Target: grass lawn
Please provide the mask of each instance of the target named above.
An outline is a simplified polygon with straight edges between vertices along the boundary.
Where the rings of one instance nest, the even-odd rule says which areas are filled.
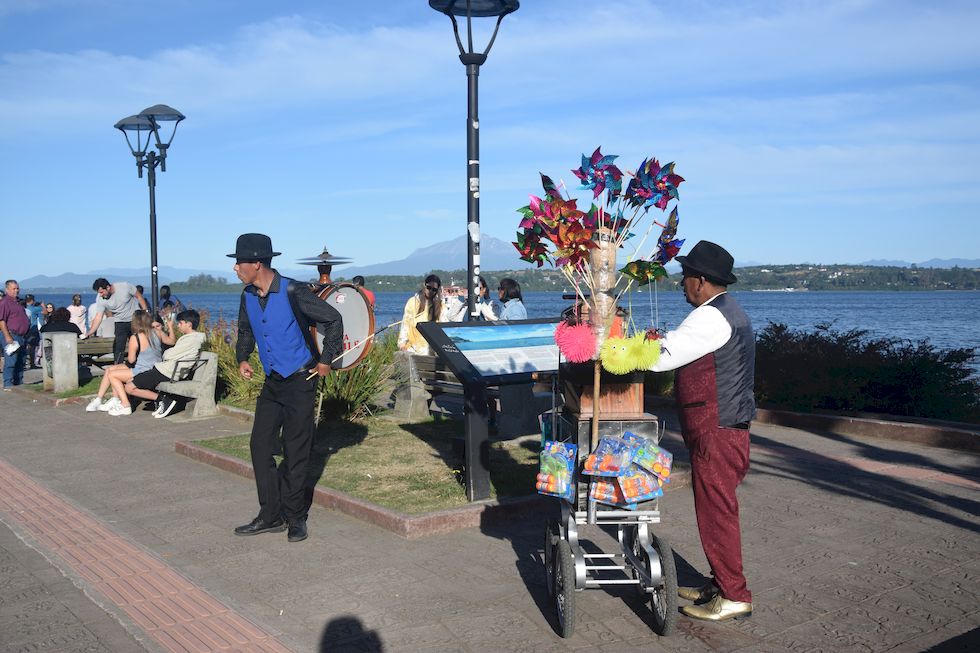
[[[89,395],[94,395],[98,390],[101,380],[101,376],[96,376],[84,384],[73,390],[54,393],[54,396],[58,398],[68,398]],[[42,383],[33,383],[22,387],[38,392],[46,392]]]
[[[450,420],[435,420],[414,424],[397,424],[383,418],[370,418],[362,422],[321,422],[316,434],[311,472],[319,477],[318,484],[345,492],[370,502],[409,514],[419,514],[468,504],[462,484],[462,462],[453,455],[453,437],[463,437],[463,422]],[[493,443],[490,452],[491,492],[493,497],[532,495],[538,468],[538,442],[523,444]],[[196,442],[202,446],[245,460],[250,461],[248,434]]]

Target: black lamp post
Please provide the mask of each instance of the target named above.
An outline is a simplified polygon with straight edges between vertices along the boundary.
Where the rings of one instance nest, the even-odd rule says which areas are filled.
[[[472,319],[478,315],[475,304],[479,286],[480,262],[479,196],[480,188],[479,164],[478,74],[480,66],[484,63],[496,37],[502,19],[519,8],[519,0],[429,0],[430,7],[446,15],[451,19],[461,62],[465,65],[468,84],[467,145],[467,232],[468,236],[467,259],[467,320]],[[473,51],[472,21],[474,17],[497,17],[492,37],[483,53]],[[467,48],[461,42],[456,16],[466,16]]]
[[[465,65],[468,84],[467,146],[467,321],[477,317],[476,299],[479,288],[480,260],[479,199],[480,195],[479,156],[478,80],[480,66],[484,63],[493,44],[503,17],[519,8],[519,0],[429,0],[430,6],[451,19],[461,62]],[[464,445],[465,490],[469,501],[487,499],[490,495],[488,413],[486,389],[481,380],[470,380],[464,383],[465,438]],[[492,37],[483,53],[475,52],[473,46],[472,21],[474,17],[497,17]],[[456,16],[466,16],[467,48],[461,42]]]
[[[161,171],[166,172],[166,159],[167,151],[174,137],[178,123],[186,117],[180,112],[166,105],[160,104],[148,108],[136,115],[130,116],[117,122],[114,127],[122,131],[135,158],[140,179],[146,167],[149,191],[150,213],[150,229],[152,312],[157,310],[159,301],[158,278],[155,199],[156,169],[159,164]],[[173,130],[168,140],[164,143],[159,134],[161,123],[174,122]],[[130,140],[128,132],[135,132],[135,145]],[[156,150],[149,148],[155,144]],[[151,134],[154,140],[151,144]]]

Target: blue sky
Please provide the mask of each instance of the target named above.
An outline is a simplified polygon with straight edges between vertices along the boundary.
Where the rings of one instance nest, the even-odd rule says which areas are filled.
[[[155,103],[167,103],[186,113],[156,187],[160,265],[226,270],[237,234],[255,230],[270,234],[286,268],[326,246],[361,265],[402,258],[414,249],[464,234],[466,80],[448,20],[420,0],[375,2],[179,0],[149,7],[113,0],[0,0],[0,220],[6,242],[0,272],[3,278],[148,265],[148,191],[114,122]],[[518,12],[506,18],[480,78],[482,231],[511,240],[528,193],[539,193],[538,170],[574,186],[571,169],[598,145],[631,170],[647,155],[674,162],[682,176],[680,237],[719,241],[741,261],[842,263],[878,259],[978,258],[980,252],[980,38],[980,2],[881,0],[764,1],[524,0]]]

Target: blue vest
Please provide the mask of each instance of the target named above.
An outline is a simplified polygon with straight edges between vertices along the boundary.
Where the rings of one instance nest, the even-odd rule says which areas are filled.
[[[260,306],[258,296],[251,292],[245,292],[245,306],[260,358],[267,375],[274,371],[284,377],[288,377],[303,368],[312,358],[307,342],[290,304],[287,288],[290,279],[281,276],[278,291],[269,293],[265,309]]]

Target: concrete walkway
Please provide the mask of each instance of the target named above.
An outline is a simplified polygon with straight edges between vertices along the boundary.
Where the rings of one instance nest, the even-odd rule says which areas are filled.
[[[541,520],[531,519],[412,540],[315,506],[310,514],[310,540],[290,545],[282,533],[235,538],[232,529],[257,513],[253,482],[174,454],[174,442],[242,433],[248,428],[232,418],[153,420],[148,412],[115,418],[74,405],[56,407],[25,390],[0,395],[0,651],[286,650],[299,651],[919,651],[976,650],[980,642],[980,456],[902,443],[831,436],[767,425],[753,426],[752,469],[741,491],[747,574],[756,610],[750,619],[723,625],[697,623],[680,616],[676,634],[660,639],[650,630],[650,609],[630,589],[576,593],[576,634],[566,641],[553,633],[554,611],[544,587]],[[696,533],[689,487],[667,493],[660,533],[672,543],[682,584],[707,569]],[[585,531],[598,546],[612,551],[616,542],[604,531]],[[667,448],[682,449],[675,435],[668,434]]]

